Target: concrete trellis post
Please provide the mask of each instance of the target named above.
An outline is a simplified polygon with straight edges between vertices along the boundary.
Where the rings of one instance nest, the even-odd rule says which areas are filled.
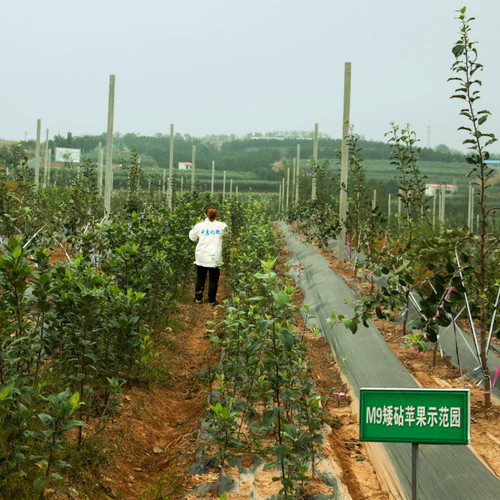
[[[300,174],[300,144],[297,144],[296,163],[296,187],[295,198],[295,202],[298,203],[299,199],[299,188],[300,180],[299,182]]]
[[[468,197],[469,195],[468,204],[468,227],[471,234],[474,230],[474,186],[472,181],[470,182],[469,183],[469,190]]]
[[[213,159],[212,163],[212,167],[211,184],[211,196],[213,199],[214,193],[214,189],[215,171],[215,162]]]
[[[180,179],[180,191],[181,195],[183,194],[184,182],[184,175],[182,175]]]
[[[98,142],[98,158],[97,163],[98,161],[97,172],[97,184],[98,192],[99,196],[101,196],[103,191],[103,185],[102,187],[103,181],[103,153],[102,142]]]
[[[39,180],[40,158],[40,147],[41,125],[41,119],[37,119],[36,145],[35,154],[35,171],[34,178],[35,188],[38,189],[39,185]]]
[[[400,188],[399,192],[398,201],[398,232],[401,228],[401,224],[402,210],[402,200],[401,195],[402,191]]]
[[[388,196],[388,222],[390,226],[391,210],[391,193],[389,193]]]
[[[440,220],[443,225],[445,224],[445,206],[446,190],[446,186],[442,184],[441,189],[441,195]]]
[[[49,129],[46,129],[45,153],[44,169],[43,182],[43,187],[45,188],[47,187],[49,158]]]
[[[282,186],[280,182],[279,186],[278,203],[278,212],[280,213],[282,209]]]
[[[192,147],[192,159],[191,178],[191,192],[194,192],[195,188],[195,167],[196,151],[196,147],[194,144]]]
[[[49,185],[50,181],[51,164],[52,150],[53,149],[49,149],[48,154],[48,161],[47,178],[47,185]]]
[[[167,188],[167,202],[169,210],[172,210],[173,186],[173,165],[174,143],[174,124],[170,124],[170,135],[169,168],[169,172]]]
[[[436,222],[436,213],[437,195],[437,190],[434,191],[433,202],[433,211],[432,224],[433,228],[435,228]]]
[[[233,191],[233,179],[230,179],[230,196],[232,199]]]
[[[296,190],[296,161],[297,160],[293,159],[291,161],[292,177],[291,190],[291,194],[290,196],[292,201],[293,204]]]
[[[163,169],[163,173],[162,178],[161,185],[163,193],[167,192],[166,191],[166,178],[167,180],[166,171],[167,173],[166,169]]]
[[[338,264],[339,268],[344,269],[346,232],[345,222],[347,210],[347,192],[348,170],[348,145],[349,131],[350,109],[351,79],[351,62],[345,62],[344,87],[344,101],[343,116],[342,139],[341,166],[339,212],[339,220],[341,229],[338,241]]]
[[[223,174],[223,202],[225,202],[226,192],[226,171],[224,171]]]
[[[235,198],[238,198],[239,190],[238,191],[239,186],[237,185],[236,184],[235,194]]]
[[[286,193],[286,208],[287,210],[289,206],[289,202],[290,184],[290,167],[287,167],[287,173],[286,188],[287,186]]]
[[[373,210],[375,210],[377,205],[376,206],[377,192],[375,188],[373,192],[372,211]]]
[[[281,189],[281,200],[282,198],[281,209],[282,211],[285,210],[285,177],[282,178]]]
[[[315,123],[314,136],[313,150],[313,154],[314,170],[318,159],[318,123]],[[312,181],[311,200],[317,200],[317,185],[316,172],[313,170]]]
[[[104,206],[105,216],[108,217],[111,211],[111,196],[113,180],[112,164],[113,142],[114,105],[115,89],[115,75],[111,74],[109,80],[108,116],[106,150],[106,166],[105,179],[104,202]]]

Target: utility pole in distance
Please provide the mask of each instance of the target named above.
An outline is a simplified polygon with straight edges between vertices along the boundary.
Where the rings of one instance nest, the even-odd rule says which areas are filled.
[[[339,221],[341,229],[338,241],[338,267],[344,269],[346,230],[345,223],[347,208],[347,192],[348,170],[348,143],[349,131],[350,109],[351,75],[351,62],[345,62],[344,89],[344,103],[343,116],[342,139],[341,164],[340,193]]]

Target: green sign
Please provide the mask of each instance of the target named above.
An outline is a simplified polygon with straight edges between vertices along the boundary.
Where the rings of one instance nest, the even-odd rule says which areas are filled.
[[[453,389],[383,389],[361,388],[360,393],[360,441],[395,442],[427,443],[438,444],[468,444],[470,440],[470,407],[469,390]]]

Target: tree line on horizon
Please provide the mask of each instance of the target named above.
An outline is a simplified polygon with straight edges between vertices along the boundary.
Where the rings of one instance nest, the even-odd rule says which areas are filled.
[[[192,157],[192,145],[196,146],[196,167],[200,169],[209,169],[215,160],[217,171],[252,171],[255,176],[264,180],[277,180],[281,174],[270,166],[282,160],[295,157],[298,143],[301,148],[301,160],[307,160],[313,157],[313,132],[289,132],[283,133],[275,132],[264,135],[256,133],[240,137],[234,135],[211,135],[203,137],[194,137],[187,134],[175,134],[174,151],[174,167],[180,162],[190,162]],[[150,136],[134,133],[114,134],[114,152],[124,151],[133,146],[139,155],[143,157],[143,165],[148,166],[156,166],[160,168],[168,168],[170,151],[170,135],[160,133]],[[82,157],[96,158],[99,141],[104,146],[106,142],[106,134],[94,135],[72,136],[69,132],[68,136],[56,135],[49,142],[49,147],[54,151],[56,147],[81,149]],[[450,149],[445,145],[440,145],[433,148],[422,148],[422,161],[463,162],[465,156],[462,152]],[[390,145],[384,142],[360,139],[358,144],[362,151],[363,160],[390,160]],[[338,157],[341,140],[320,133],[318,144],[318,159],[334,158]],[[23,142],[23,146],[30,154],[34,154],[35,140]],[[5,162],[10,152],[6,145],[0,148],[0,154]],[[10,150],[16,146],[12,145]]]

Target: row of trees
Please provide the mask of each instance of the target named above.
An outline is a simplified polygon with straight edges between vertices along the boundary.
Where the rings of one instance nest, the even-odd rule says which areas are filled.
[[[436,197],[425,196],[426,176],[422,174],[418,164],[425,153],[418,145],[418,139],[409,125],[401,126],[393,123],[387,133],[390,162],[394,167],[394,178],[398,185],[398,224],[391,226],[370,197],[372,193],[367,187],[361,139],[352,130],[349,139],[349,180],[347,185],[339,187],[338,175],[321,162],[311,162],[311,168],[316,173],[318,189],[316,201],[303,203],[311,198],[311,182],[301,179],[300,205],[292,205],[287,214],[289,221],[294,221],[321,244],[339,232],[343,222],[347,231],[347,242],[340,241],[339,245],[347,244],[349,257],[355,270],[360,266],[359,260],[364,253],[366,276],[373,282],[373,276],[392,271],[393,275],[379,291],[363,299],[352,318],[340,318],[354,334],[360,323],[365,324],[373,313],[380,318],[393,318],[397,311],[408,311],[411,300],[421,314],[416,322],[406,324],[407,312],[404,318],[404,330],[408,325],[416,329],[408,337],[420,350],[426,349],[428,340],[438,347],[440,327],[456,326],[456,319],[462,315],[467,318],[473,338],[473,347],[478,365],[476,373],[485,390],[485,404],[489,407],[492,384],[487,358],[492,335],[500,336],[500,327],[494,320],[500,297],[500,284],[497,271],[500,258],[500,240],[496,226],[496,202],[490,195],[494,172],[489,163],[488,147],[498,139],[484,129],[490,112],[478,106],[480,82],[477,75],[482,69],[475,44],[470,37],[472,18],[468,18],[464,7],[459,11],[460,37],[452,49],[456,60],[452,67],[453,76],[449,79],[456,87],[452,96],[462,104],[460,112],[465,124],[458,129],[466,133],[464,144],[469,150],[463,174],[474,183],[474,195],[470,197],[470,204],[477,215],[477,227],[474,233],[463,222],[457,229],[444,223],[444,205],[442,221],[435,217]],[[349,206],[346,221],[339,221],[339,192],[346,189]]]
[[[191,161],[192,153],[192,146],[196,145],[196,165],[200,168],[210,168],[212,161],[216,161],[219,169],[230,171],[234,170],[253,171],[258,179],[277,180],[277,174],[271,166],[276,162],[295,155],[297,141],[301,144],[302,158],[313,157],[313,139],[306,137],[263,137],[247,136],[243,138],[232,136],[215,139],[211,136],[198,138],[189,135],[175,134],[174,163]],[[170,141],[169,135],[158,134],[149,136],[132,133],[123,134],[115,134],[114,145],[116,152],[133,145],[141,157],[144,157],[143,164],[151,158],[151,164],[168,169]],[[106,138],[104,133],[100,135],[66,136],[56,135],[49,143],[49,148],[63,147],[78,148],[82,150],[83,155],[96,159],[98,143],[106,144]],[[423,147],[422,155],[425,160],[450,162],[463,161],[463,153],[451,150],[446,145],[440,145],[433,149]],[[379,141],[369,141],[359,137],[359,143],[366,159],[387,159],[390,154],[390,148],[387,143]],[[319,141],[318,158],[334,158],[341,144],[341,140],[328,137],[323,134]],[[2,158],[8,163],[12,148],[4,146],[0,151]],[[29,151],[35,151],[35,141],[26,141],[23,146]]]

